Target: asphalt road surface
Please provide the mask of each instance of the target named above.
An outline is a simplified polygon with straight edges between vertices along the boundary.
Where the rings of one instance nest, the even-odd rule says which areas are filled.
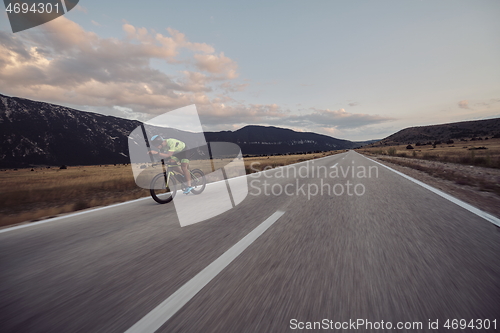
[[[352,151],[289,167],[271,170],[248,178],[249,193],[245,200],[231,210],[199,223],[180,228],[173,204],[159,205],[149,198],[98,210],[94,210],[18,229],[4,229],[0,234],[0,332],[120,332],[131,331],[186,332],[281,332],[298,331],[310,322],[332,321],[326,332],[357,320],[369,321],[375,326],[349,326],[350,331],[434,332],[449,331],[443,327],[448,319],[468,320],[488,319],[500,330],[500,228],[483,218]],[[465,331],[478,332],[479,321],[474,321]],[[439,329],[428,329],[429,321],[438,323]],[[382,322],[392,324],[392,330],[380,326]],[[396,329],[397,323],[403,323],[408,328]],[[211,273],[215,262],[219,270]]]

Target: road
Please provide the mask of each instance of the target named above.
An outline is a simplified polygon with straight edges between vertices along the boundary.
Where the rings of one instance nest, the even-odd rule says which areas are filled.
[[[293,332],[292,322],[312,322],[327,319],[337,322],[362,319],[374,322],[423,322],[423,329],[398,331],[439,331],[427,329],[429,320],[443,325],[447,319],[496,319],[500,328],[500,227],[355,152],[351,151],[302,164],[310,171],[314,168],[324,170],[319,174],[283,175],[283,170],[275,169],[248,178],[249,196],[234,208],[207,221],[180,228],[173,205],[158,205],[150,198],[0,233],[0,332],[123,332],[134,328],[160,305],[272,216],[279,217],[213,278],[207,280],[199,292],[184,301],[185,305],[159,324],[157,332]],[[307,189],[325,183],[342,185],[345,192],[339,196],[341,185],[331,191],[307,196]],[[371,177],[358,173],[371,167]],[[342,175],[348,166],[356,166],[354,175],[351,170]],[[336,169],[340,178],[331,176]],[[351,183],[349,196],[346,181]],[[369,331],[365,326],[357,331]]]

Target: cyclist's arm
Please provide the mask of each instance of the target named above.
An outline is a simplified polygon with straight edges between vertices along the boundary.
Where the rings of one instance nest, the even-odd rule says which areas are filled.
[[[172,156],[175,152],[176,151],[170,151],[166,153],[162,153],[157,151],[152,151],[154,150],[150,151],[150,153],[154,155],[158,155],[160,157],[167,158]]]

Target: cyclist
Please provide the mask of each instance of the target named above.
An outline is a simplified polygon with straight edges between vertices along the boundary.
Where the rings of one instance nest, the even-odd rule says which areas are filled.
[[[164,139],[158,135],[154,135],[151,139],[151,146],[155,147],[159,150],[157,151],[152,150],[148,153],[164,158],[169,158],[174,161],[178,165],[180,158],[181,167],[177,166],[177,171],[184,175],[187,185],[187,189],[182,193],[188,194],[195,188],[191,186],[191,178],[189,170],[189,161],[187,157],[186,151],[183,151],[186,147],[185,143],[179,140],[171,138],[167,139]]]

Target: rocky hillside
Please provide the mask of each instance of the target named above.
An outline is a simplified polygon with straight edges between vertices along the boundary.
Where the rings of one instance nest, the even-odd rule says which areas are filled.
[[[500,118],[492,119],[460,122],[428,126],[412,127],[404,129],[372,145],[375,146],[405,144],[425,143],[438,141],[445,142],[449,140],[454,140],[478,138],[491,137],[500,135]]]
[[[127,135],[141,123],[115,117],[80,111],[56,105],[0,95],[0,139],[2,143],[0,149],[0,167],[19,167],[35,165],[83,165],[121,163],[128,163],[128,143]]]

